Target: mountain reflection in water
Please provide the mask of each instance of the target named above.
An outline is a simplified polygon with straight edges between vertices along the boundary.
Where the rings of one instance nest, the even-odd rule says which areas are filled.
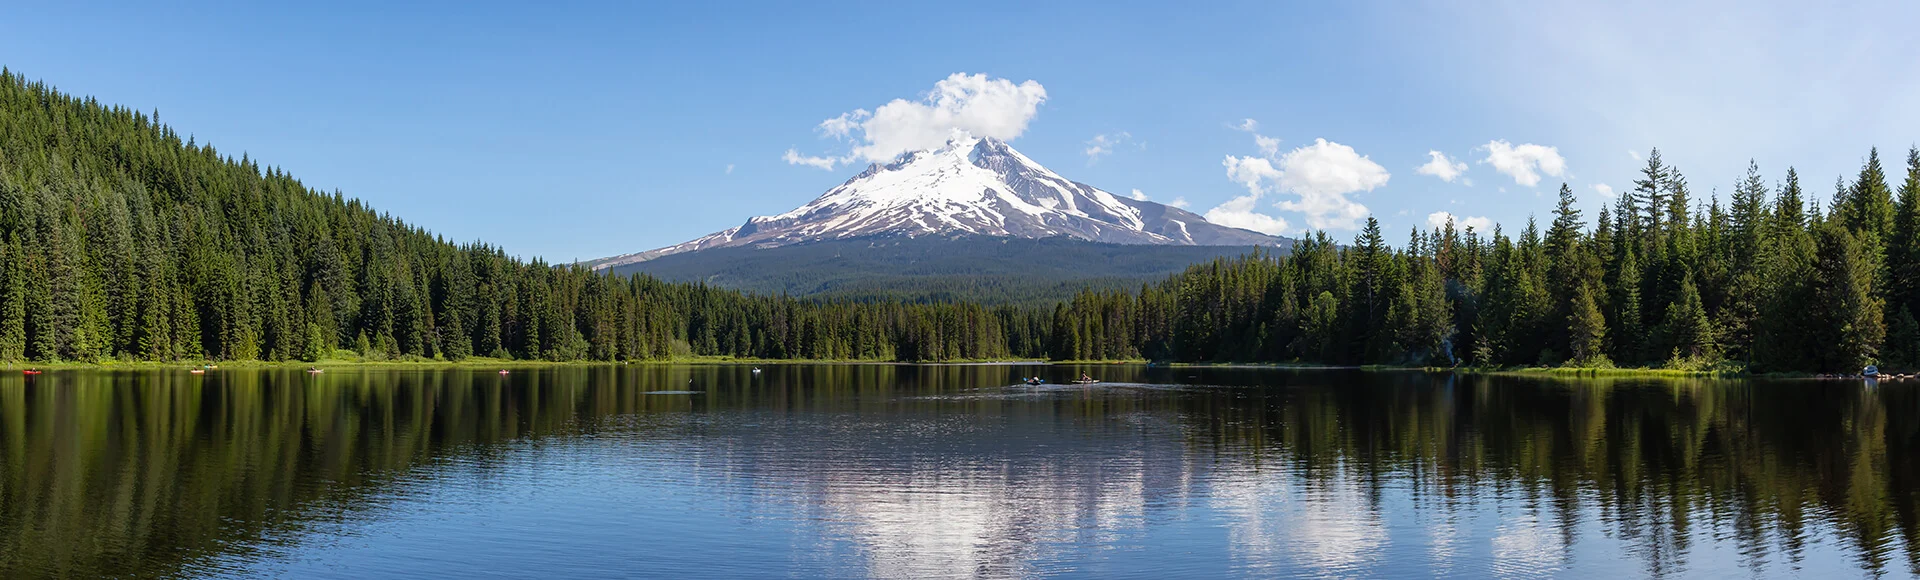
[[[1913,576],[1917,568],[1913,453],[1920,403],[1910,386],[1808,381],[1556,379],[1337,370],[998,366],[772,365],[756,376],[744,365],[560,367],[519,371],[395,370],[152,372],[59,371],[36,377],[0,376],[0,577],[85,576],[772,576],[1495,576]],[[1094,386],[1016,384],[1034,373],[1061,381],[1084,371],[1110,381]]]

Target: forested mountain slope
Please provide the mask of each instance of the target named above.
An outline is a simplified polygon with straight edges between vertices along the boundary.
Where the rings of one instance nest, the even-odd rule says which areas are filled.
[[[1146,245],[1101,243],[1061,237],[1037,239],[979,236],[902,237],[879,236],[774,247],[724,247],[681,253],[611,268],[615,274],[645,273],[667,281],[697,282],[756,293],[835,299],[894,299],[943,302],[976,302],[992,305],[1047,306],[1069,299],[1082,290],[1136,290],[1148,282],[1157,283],[1196,264],[1255,251],[1253,246]]]

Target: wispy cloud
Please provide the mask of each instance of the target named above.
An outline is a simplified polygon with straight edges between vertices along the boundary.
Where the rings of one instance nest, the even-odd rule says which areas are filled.
[[[1088,164],[1097,163],[1101,157],[1112,153],[1115,146],[1129,142],[1132,137],[1130,133],[1123,131],[1114,133],[1100,134],[1085,142],[1087,147],[1084,151],[1088,158]]]
[[[826,170],[830,170],[842,160],[836,158],[807,156],[799,154],[797,150],[790,148],[785,153],[782,158],[789,164],[810,166]]]

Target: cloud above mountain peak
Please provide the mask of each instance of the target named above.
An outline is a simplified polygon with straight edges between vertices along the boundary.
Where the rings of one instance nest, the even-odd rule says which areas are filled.
[[[818,129],[824,135],[854,142],[851,150],[840,156],[808,156],[791,149],[784,158],[788,163],[831,169],[836,165],[863,161],[883,163],[905,152],[938,148],[959,131],[977,137],[1011,140],[1021,135],[1047,98],[1046,90],[1040,83],[1030,80],[1019,83],[982,74],[955,73],[934,84],[934,88],[919,100],[895,99],[872,110],[857,109],[819,123]]]

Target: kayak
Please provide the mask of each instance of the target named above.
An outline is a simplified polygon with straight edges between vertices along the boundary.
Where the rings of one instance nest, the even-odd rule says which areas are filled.
[[[1096,380],[1077,380],[1072,384],[1078,384],[1083,385],[1100,383],[1102,381]]]
[[[42,374],[43,371],[37,370],[23,370],[23,375],[37,375]]]
[[[190,374],[205,374],[206,371],[203,369],[189,369]]]

